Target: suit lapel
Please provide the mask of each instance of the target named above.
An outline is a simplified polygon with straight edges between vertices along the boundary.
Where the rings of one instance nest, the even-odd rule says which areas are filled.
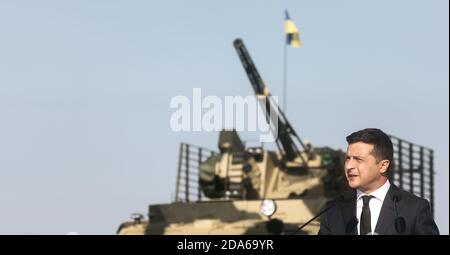
[[[391,232],[389,231],[394,225],[395,216],[394,209],[394,203],[393,203],[391,195],[393,190],[397,189],[397,187],[392,184],[388,191],[382,205],[379,217],[375,228],[375,232],[378,234],[383,235],[389,234]]]
[[[354,196],[353,197],[350,201],[344,202],[341,206],[341,211],[340,209],[341,214],[344,224],[344,230],[346,235],[356,235],[357,233],[356,229],[357,225],[356,212],[356,192],[354,192]]]

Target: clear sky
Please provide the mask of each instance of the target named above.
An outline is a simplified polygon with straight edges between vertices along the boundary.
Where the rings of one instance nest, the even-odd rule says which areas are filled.
[[[283,1],[173,1],[44,1],[2,0],[0,4],[0,234],[64,234],[71,231],[83,234],[114,234],[120,223],[128,219],[131,212],[146,213],[148,204],[170,202],[175,189],[175,178],[179,143],[184,141],[216,149],[217,132],[193,132],[177,133],[170,130],[169,120],[174,110],[169,107],[170,99],[178,95],[192,96],[192,87],[200,87],[204,95],[228,96],[253,94],[232,44],[235,38],[242,37],[264,80],[274,95],[282,96],[283,50],[284,43],[283,24],[285,7],[300,30],[304,48],[298,49],[288,48],[288,117],[300,136],[318,146],[328,146],[338,149],[346,149],[345,136],[356,130],[368,127],[378,127],[391,134],[435,149],[436,219],[442,233],[449,234],[449,72],[449,2],[442,0],[395,0],[361,1],[357,0]]]

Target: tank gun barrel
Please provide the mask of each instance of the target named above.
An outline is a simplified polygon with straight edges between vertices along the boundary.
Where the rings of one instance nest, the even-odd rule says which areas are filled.
[[[281,109],[272,98],[249,54],[242,40],[237,38],[234,42],[234,46],[252,86],[254,92],[261,105],[272,132],[275,136],[278,149],[280,150],[287,161],[292,161],[299,156],[306,166],[307,161],[301,154],[295,141],[301,146],[304,151],[308,151],[308,149],[292,127]],[[277,125],[273,125],[276,120]],[[264,100],[259,100],[260,99],[266,99]]]

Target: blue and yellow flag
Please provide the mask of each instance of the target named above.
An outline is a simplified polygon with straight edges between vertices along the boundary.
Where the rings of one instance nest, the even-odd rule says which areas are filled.
[[[287,10],[285,10],[286,19],[284,23],[284,27],[287,41],[286,41],[288,45],[290,45],[295,48],[298,48],[302,46],[300,41],[299,32],[298,28],[296,26],[290,18]]]

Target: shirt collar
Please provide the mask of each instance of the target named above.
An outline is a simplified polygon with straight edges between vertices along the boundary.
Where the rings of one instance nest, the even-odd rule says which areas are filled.
[[[388,179],[383,185],[376,190],[370,194],[366,194],[361,191],[358,188],[357,191],[357,200],[361,199],[362,196],[366,195],[370,195],[381,201],[384,201],[385,196],[386,196],[388,191],[390,187],[390,183]]]

